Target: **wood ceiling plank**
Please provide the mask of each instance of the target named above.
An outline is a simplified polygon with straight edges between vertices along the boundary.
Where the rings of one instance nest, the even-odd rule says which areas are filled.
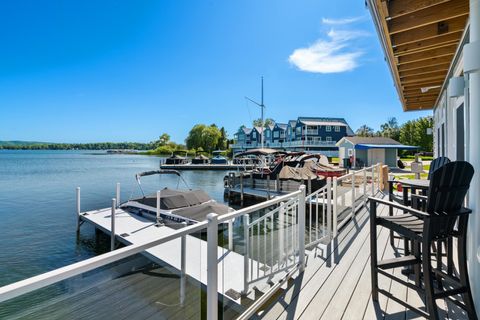
[[[437,37],[447,34],[454,33],[463,32],[466,25],[467,17],[465,16],[455,18],[451,19],[447,19],[443,21],[414,29],[407,32],[398,33],[390,36],[391,42],[393,47],[397,47],[403,45]]]
[[[436,100],[434,100],[431,102],[412,103],[407,103],[405,109],[407,110],[405,111],[422,110],[428,110],[433,109]]]
[[[445,63],[443,64],[438,64],[433,66],[417,68],[418,69],[409,70],[402,72],[399,73],[401,79],[408,77],[415,76],[427,75],[440,72],[447,72],[449,68],[450,64],[449,63]]]
[[[389,11],[390,17],[396,17],[412,13],[413,12],[433,6],[442,3],[450,1],[451,0],[391,0],[389,3]]]
[[[439,74],[426,77],[427,76],[423,76],[421,77],[417,76],[405,78],[401,80],[403,86],[404,85],[415,83],[419,83],[429,81],[433,81],[438,80],[445,79],[446,75],[446,73],[439,73]]]
[[[411,14],[399,16],[388,21],[389,31],[390,34],[394,34],[407,31],[424,26],[437,23],[444,20],[458,17],[467,16],[469,12],[468,0],[457,0],[455,1],[450,1],[435,5],[434,11],[432,8],[425,8],[411,13]]]
[[[409,63],[400,65],[397,66],[398,72],[402,72],[410,70],[415,70],[421,68],[436,66],[446,64],[448,63],[450,65],[452,58],[451,54],[450,56],[435,57],[428,60]]]
[[[439,93],[441,88],[430,89],[428,92],[422,93],[420,86],[419,88],[404,90],[402,92],[405,99],[409,97],[413,97],[424,96],[433,95],[438,96]]]
[[[455,32],[436,37],[415,42],[399,46],[393,48],[394,55],[399,56],[416,52],[419,52],[432,49],[450,45],[453,44],[458,44],[460,40],[462,33],[460,32]]]
[[[432,59],[433,58],[451,55],[453,56],[456,53],[457,45],[455,44],[448,46],[427,50],[420,52],[413,53],[406,55],[398,57],[398,63],[399,65],[403,64]]]

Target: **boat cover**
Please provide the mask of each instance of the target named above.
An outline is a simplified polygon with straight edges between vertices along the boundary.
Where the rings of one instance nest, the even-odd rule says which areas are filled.
[[[205,203],[200,205],[178,209],[171,213],[175,213],[174,214],[198,221],[204,221],[209,213],[215,213],[219,215],[223,215],[229,212],[230,208],[226,205],[214,202],[209,203]]]
[[[160,205],[161,209],[167,210],[171,210],[186,207],[198,205],[211,200],[208,194],[201,190],[189,190],[185,191],[181,190],[173,190],[166,188],[160,191],[161,204]],[[145,197],[132,200],[151,207],[156,208],[156,204],[157,200],[156,193]]]
[[[308,180],[309,178],[313,180],[318,178],[316,174],[309,169],[310,168],[304,167],[296,168],[288,166],[284,166],[280,172],[279,174],[279,178],[282,179],[304,180]]]

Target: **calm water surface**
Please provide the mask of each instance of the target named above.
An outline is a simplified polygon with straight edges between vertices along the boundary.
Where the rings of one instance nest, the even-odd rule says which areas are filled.
[[[139,195],[139,190],[134,178],[135,174],[142,171],[158,169],[160,159],[156,157],[133,155],[113,155],[97,152],[73,151],[10,151],[0,150],[0,242],[2,246],[0,253],[0,286],[4,285],[94,256],[99,253],[95,245],[94,229],[86,225],[82,226],[80,238],[76,238],[75,187],[80,186],[82,195],[81,202],[82,211],[107,207],[111,205],[111,198],[115,196],[115,184],[120,181],[122,188],[121,197],[123,202],[133,195]],[[203,189],[218,201],[223,202],[223,177],[226,172],[204,171],[186,171],[182,174],[191,187]],[[176,187],[178,179],[172,176],[153,176],[142,179],[142,185],[146,191],[151,193],[162,187]]]

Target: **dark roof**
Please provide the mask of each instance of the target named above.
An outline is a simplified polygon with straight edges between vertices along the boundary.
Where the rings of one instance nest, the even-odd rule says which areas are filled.
[[[297,121],[302,123],[306,121],[310,121],[319,122],[323,123],[319,125],[325,125],[325,123],[332,122],[332,125],[339,125],[339,123],[346,125],[347,135],[354,135],[354,133],[344,118],[340,118],[322,117],[306,117],[300,116],[302,117],[298,117]]]
[[[355,145],[358,144],[367,144],[388,145],[401,145],[401,143],[393,139],[385,137],[367,137],[353,136],[343,138],[349,141]]]

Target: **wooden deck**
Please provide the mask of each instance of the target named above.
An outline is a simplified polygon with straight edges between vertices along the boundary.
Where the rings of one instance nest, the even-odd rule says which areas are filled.
[[[344,227],[336,240],[326,250],[318,248],[309,253],[305,272],[294,280],[276,297],[274,301],[260,312],[260,319],[334,319],[421,319],[421,317],[382,295],[378,304],[374,304],[371,298],[370,269],[369,220],[367,209],[363,208],[357,215],[355,219]],[[390,280],[384,276],[379,276],[379,286],[389,291],[397,297],[403,299],[416,306],[423,306],[422,300],[416,292]],[[392,248],[389,244],[388,229],[378,227],[377,230],[379,259],[392,258],[397,254],[402,253],[400,241],[396,239],[397,249]],[[443,300],[436,300],[441,310],[440,314],[443,319],[466,319],[466,315],[460,308]],[[378,209],[379,214],[387,214],[387,208],[381,205]],[[394,274],[407,279],[398,268],[393,270]]]

